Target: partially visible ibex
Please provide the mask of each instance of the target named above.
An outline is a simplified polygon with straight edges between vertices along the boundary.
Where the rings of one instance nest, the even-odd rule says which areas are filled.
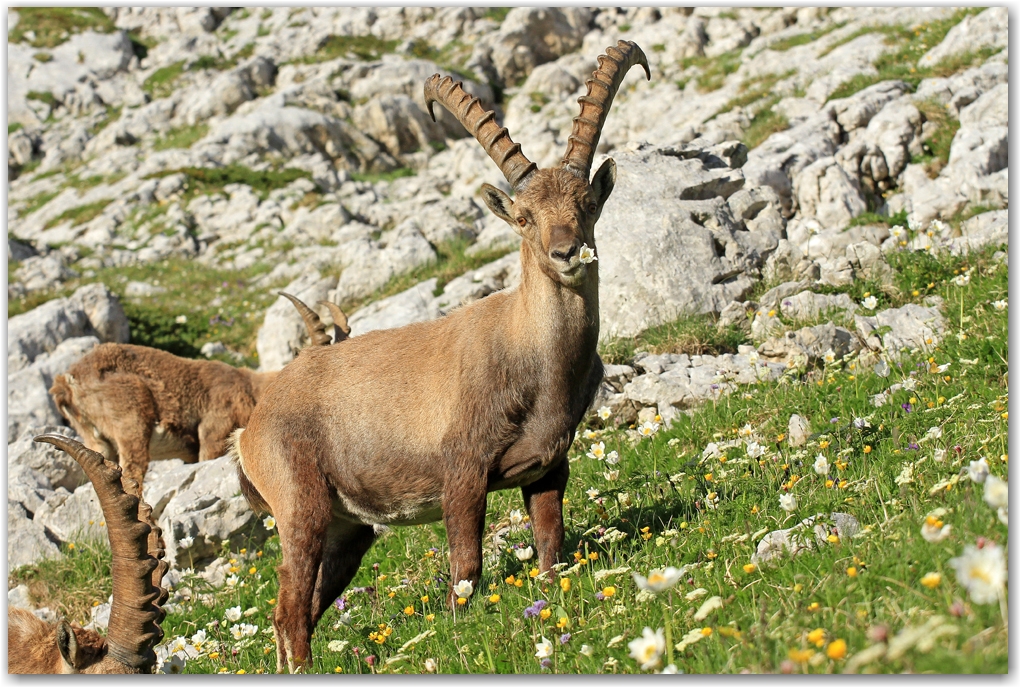
[[[120,464],[126,476],[141,485],[151,460],[180,458],[188,462],[211,460],[224,454],[229,433],[246,423],[251,412],[266,387],[279,373],[274,371],[261,373],[215,361],[185,359],[157,349],[127,344],[108,343],[97,346],[55,379],[50,392],[58,409],[89,448]],[[298,299],[282,292],[297,308],[310,334],[312,346],[328,345],[331,341],[318,315]],[[332,314],[337,342],[346,339],[350,331],[346,317],[337,305],[326,302]]]
[[[310,657],[310,635],[325,610],[350,582],[373,539],[373,524],[406,525],[444,519],[450,548],[451,582],[469,580],[477,589],[482,565],[481,542],[488,491],[520,486],[531,520],[542,571],[548,571],[559,557],[563,542],[562,499],[569,470],[566,456],[578,425],[602,380],[602,364],[596,351],[599,330],[598,287],[594,226],[615,182],[615,163],[608,159],[588,182],[596,146],[608,109],[629,67],[640,63],[648,74],[646,58],[635,43],[622,41],[601,55],[559,167],[538,170],[488,112],[449,77],[431,76],[424,86],[429,111],[437,100],[451,111],[479,141],[516,191],[515,200],[489,184],[481,188],[487,206],[521,235],[522,280],[516,289],[496,293],[433,321],[359,335],[340,347],[308,348],[283,370],[232,442],[242,488],[253,508],[266,507],[275,515],[282,543],[278,601],[274,616],[279,671],[300,668]],[[447,602],[457,604],[451,589]]]
[[[44,622],[26,610],[13,608],[8,610],[8,669],[10,674],[109,673],[151,673],[156,663],[154,648],[163,636],[160,626],[165,614],[162,608],[168,594],[160,585],[166,569],[161,531],[152,520],[150,507],[130,492],[141,490],[123,475],[120,468],[79,443],[59,434],[35,436],[35,441],[53,444],[74,457],[94,485],[109,535],[112,560],[113,598],[107,636],[62,621],[52,624]]]

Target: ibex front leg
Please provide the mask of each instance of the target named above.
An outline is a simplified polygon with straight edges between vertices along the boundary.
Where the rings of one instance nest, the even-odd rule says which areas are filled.
[[[564,529],[562,513],[562,503],[569,472],[569,464],[564,456],[558,465],[540,479],[522,487],[523,499],[530,518],[538,555],[540,572],[547,572],[560,560],[564,539]]]
[[[448,604],[455,610],[457,606],[457,596],[452,587],[462,580],[470,581],[477,591],[482,567],[482,537],[486,507],[487,480],[484,474],[477,470],[454,469],[445,486],[443,502],[443,513],[450,552],[451,586],[448,597]]]

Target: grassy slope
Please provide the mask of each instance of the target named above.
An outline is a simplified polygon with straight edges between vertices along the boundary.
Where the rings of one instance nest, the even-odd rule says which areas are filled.
[[[903,300],[918,301],[928,292],[945,297],[949,333],[936,351],[905,356],[886,380],[849,362],[785,384],[761,384],[696,409],[671,428],[634,446],[619,429],[600,431],[599,439],[621,455],[619,479],[610,483],[603,474],[607,466],[583,456],[591,440],[576,440],[566,508],[567,555],[594,558],[569,576],[570,590],[528,578],[529,566],[506,551],[495,565],[488,562],[473,604],[455,616],[442,607],[447,567],[444,530],[439,524],[394,530],[381,538],[366,557],[352,587],[375,587],[375,593],[347,591],[352,625],[342,625],[334,608],[321,621],[313,642],[316,672],[422,672],[426,657],[436,659],[442,672],[538,672],[534,643],[546,637],[555,642],[554,669],[558,672],[641,672],[625,646],[647,626],[664,627],[670,617],[673,644],[692,629],[706,628],[701,641],[674,655],[675,665],[688,672],[776,671],[783,660],[816,652],[798,671],[839,673],[846,662],[823,655],[831,640],[845,640],[849,658],[870,644],[868,633],[884,625],[892,634],[939,614],[956,629],[928,651],[908,650],[899,660],[871,664],[875,671],[1006,672],[1007,637],[997,605],[975,605],[957,582],[948,560],[981,535],[1005,546],[1008,530],[982,500],[982,488],[963,479],[949,490],[931,488],[983,454],[995,475],[1008,476],[1006,400],[1007,315],[989,304],[1008,295],[1008,270],[989,259],[989,252],[965,258],[905,257],[897,263]],[[277,590],[274,568],[279,561],[279,538],[274,535],[251,561],[236,551],[239,585],[214,592],[214,604],[186,603],[163,624],[168,639],[206,629],[210,637],[201,657],[188,663],[187,672],[270,672],[275,669],[270,616]],[[808,515],[838,511],[854,514],[868,534],[746,572],[756,537],[741,541],[743,535],[791,526]],[[595,575],[624,565],[643,573],[655,567],[698,563],[672,597],[640,602],[629,572],[595,579]],[[747,460],[741,447],[726,451],[726,460],[701,458],[707,443],[733,438],[748,424],[770,451],[761,462]],[[782,437],[792,411],[810,419],[814,431],[826,431],[798,452]],[[507,523],[510,510],[524,507],[519,492],[490,495],[487,528]],[[234,641],[223,613],[232,606],[256,609],[245,621],[260,626],[255,637]],[[953,532],[943,543],[929,544],[918,535],[924,517],[937,507]],[[81,547],[64,562],[46,568],[102,569],[102,550]],[[915,392],[900,391],[880,409],[870,404],[870,397],[912,373],[918,381]],[[831,488],[810,468],[817,452],[847,464],[833,470]],[[778,496],[794,476],[798,510],[791,516],[780,510]],[[691,616],[710,595],[722,597],[723,607],[697,623]],[[537,598],[549,601],[550,618],[525,619],[522,611]],[[597,542],[597,527],[615,527],[627,536],[617,543]],[[957,287],[948,280],[967,267],[976,267],[969,286]],[[388,665],[404,643],[426,631],[436,631]],[[913,481],[900,486],[894,481],[908,461],[914,463]],[[933,426],[942,428],[942,438],[909,448]],[[941,584],[931,590],[919,584],[927,572],[940,572]],[[936,446],[949,449],[944,464],[931,459]],[[508,542],[531,542],[530,532],[520,529]],[[871,428],[854,430],[853,417],[868,417]],[[819,627],[825,637],[817,647],[806,636]],[[594,486],[604,504],[592,503],[584,491]],[[709,491],[720,498],[715,509],[704,509]],[[963,616],[950,616],[950,605],[962,599]],[[699,587],[708,593],[690,602],[683,596]],[[951,365],[942,375],[929,371],[930,363]],[[600,602],[595,595],[610,586],[616,594]],[[524,579],[520,587],[505,581],[509,575]],[[583,643],[593,648],[590,658],[579,651]],[[208,591],[192,581],[193,593]],[[108,592],[96,589],[96,602]],[[616,497],[628,494],[627,507]]]

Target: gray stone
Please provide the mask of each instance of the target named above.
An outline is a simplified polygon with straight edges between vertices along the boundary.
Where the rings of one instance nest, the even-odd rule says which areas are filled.
[[[31,601],[28,585],[20,584],[8,591],[8,604],[9,608],[20,608],[32,610],[34,606]]]
[[[433,295],[437,284],[437,278],[432,278],[391,297],[374,302],[355,312],[350,318],[351,335],[355,336],[379,329],[388,329],[400,327],[413,323],[434,319],[441,316],[437,298]]]
[[[8,481],[10,485],[10,472],[17,467],[26,468],[45,480],[43,484],[49,489],[64,488],[71,492],[88,481],[78,462],[63,451],[52,445],[33,441],[34,437],[42,434],[57,433],[80,440],[72,429],[62,426],[38,426],[29,428],[21,434],[15,442],[8,444]]]
[[[47,535],[46,529],[38,522],[28,519],[25,509],[19,504],[8,503],[7,535],[8,541],[8,568],[11,572],[23,566],[32,565],[42,560],[61,558],[62,556],[57,546]]]
[[[861,344],[857,337],[848,330],[829,322],[825,324],[804,328],[794,331],[787,331],[784,335],[772,338],[763,343],[758,350],[762,355],[773,358],[784,358],[790,360],[802,356],[807,364],[823,360],[828,351],[832,351],[837,361],[848,355],[861,349]]]
[[[954,55],[968,51],[975,52],[985,47],[1006,47],[1008,39],[1008,15],[1006,6],[988,8],[976,16],[968,16],[949,30],[942,42],[932,48],[922,56],[918,62],[918,67],[930,67]]]
[[[963,254],[980,249],[989,245],[1008,245],[1008,210],[997,210],[980,214],[965,221],[960,227],[961,236],[949,238],[945,241],[950,252],[957,255]]]
[[[807,420],[794,412],[790,417],[788,424],[788,442],[791,447],[798,447],[804,445],[807,441],[811,434],[811,430],[810,425]]]
[[[849,514],[833,512],[828,515],[820,514],[804,519],[797,525],[790,528],[769,532],[758,542],[756,551],[751,557],[752,563],[759,564],[775,560],[786,554],[793,556],[805,550],[812,550],[819,546],[827,546],[829,534],[836,534],[842,541],[851,538],[860,530],[860,525],[856,518]]]
[[[263,541],[272,533],[262,525],[262,519],[252,512],[240,491],[236,467],[227,455],[217,459],[179,468],[194,474],[189,485],[180,487],[175,495],[169,499],[157,521],[163,532],[167,554],[166,558],[171,566],[191,567],[214,558],[226,541],[234,551],[242,545],[253,546]],[[191,547],[184,548],[181,539],[193,537]]]
[[[64,421],[48,393],[55,377],[63,372],[100,342],[95,337],[86,336],[64,340],[50,353],[40,353],[28,367],[17,370],[8,376],[8,438],[13,439],[30,427],[52,425],[61,425]]]
[[[471,271],[454,279],[447,283],[437,301],[438,308],[444,315],[454,308],[469,304],[499,290],[515,287],[519,283],[521,270],[519,252],[515,251],[476,270]]]
[[[809,291],[804,291],[794,295],[782,298],[780,302],[780,309],[783,316],[793,320],[801,320],[814,319],[836,310],[845,317],[853,314],[856,310],[856,306],[847,294],[819,294]]]
[[[642,148],[614,153],[618,172],[616,188],[604,208],[597,228],[600,281],[601,337],[632,336],[649,327],[674,319],[683,313],[718,312],[733,300],[738,300],[749,291],[755,274],[766,256],[758,248],[754,232],[743,231],[720,196],[707,200],[685,200],[685,180],[692,180],[699,189],[691,195],[701,197],[712,192],[726,194],[729,182],[709,183],[707,179],[736,178],[740,171],[723,168],[710,169],[697,156],[682,157],[673,149]]]
[[[874,316],[856,315],[855,320],[858,334],[874,350],[883,349],[894,357],[901,351],[915,348],[925,351],[933,350],[939,342],[946,327],[945,319],[937,308],[926,308],[913,303],[909,303],[899,308],[883,310]],[[879,337],[874,330],[886,327],[891,328]]]
[[[856,180],[848,175],[832,156],[819,159],[809,165],[794,178],[793,191],[802,217],[814,217],[824,226],[830,228],[841,228],[846,226],[850,220],[868,209]]]

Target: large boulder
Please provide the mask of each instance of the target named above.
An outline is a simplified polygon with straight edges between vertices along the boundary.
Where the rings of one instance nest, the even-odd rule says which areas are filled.
[[[918,62],[918,67],[931,67],[952,56],[967,52],[976,52],[985,47],[1003,48],[1007,46],[1008,38],[1008,14],[1006,6],[988,8],[976,16],[967,16],[951,29],[942,41],[922,56]]]
[[[703,147],[696,141],[678,149],[644,146],[614,153],[618,174],[615,188],[596,227],[600,289],[601,336],[609,338],[635,335],[646,328],[674,319],[685,313],[719,312],[733,300],[741,300],[754,283],[759,267],[778,244],[778,237],[770,233],[746,230],[745,219],[751,216],[756,202],[752,194],[735,204],[745,217],[735,217],[727,200],[743,188],[742,172],[727,165],[727,158],[737,167],[743,161],[730,144]]]
[[[434,292],[437,285],[437,278],[431,278],[391,297],[374,302],[354,313],[349,320],[352,336],[363,334],[373,330],[397,328],[416,322],[426,321],[439,317],[441,313]]]
[[[41,560],[58,558],[62,556],[57,546],[48,535],[45,527],[27,517],[26,511],[19,503],[8,503],[8,526],[7,530],[8,546],[8,569],[12,571],[22,566],[35,564]]]
[[[84,472],[76,460],[65,452],[50,444],[36,442],[32,439],[39,434],[57,433],[80,440],[70,428],[62,426],[35,426],[22,433],[15,442],[8,444],[8,466],[10,486],[10,472],[18,468],[30,469],[38,477],[42,478],[42,483],[49,489],[64,488],[71,492],[88,481]]]
[[[874,350],[883,349],[891,355],[896,356],[902,351],[916,348],[925,351],[934,350],[946,328],[945,319],[936,307],[927,308],[913,303],[909,303],[899,308],[884,310],[873,316],[856,315],[855,319],[858,335]],[[876,330],[886,329],[880,338]]]
[[[509,12],[495,35],[483,36],[467,65],[480,64],[491,69],[502,84],[513,85],[527,77],[534,68],[578,49],[589,30],[593,16],[590,9],[577,7],[549,8],[533,7],[518,7]]]

